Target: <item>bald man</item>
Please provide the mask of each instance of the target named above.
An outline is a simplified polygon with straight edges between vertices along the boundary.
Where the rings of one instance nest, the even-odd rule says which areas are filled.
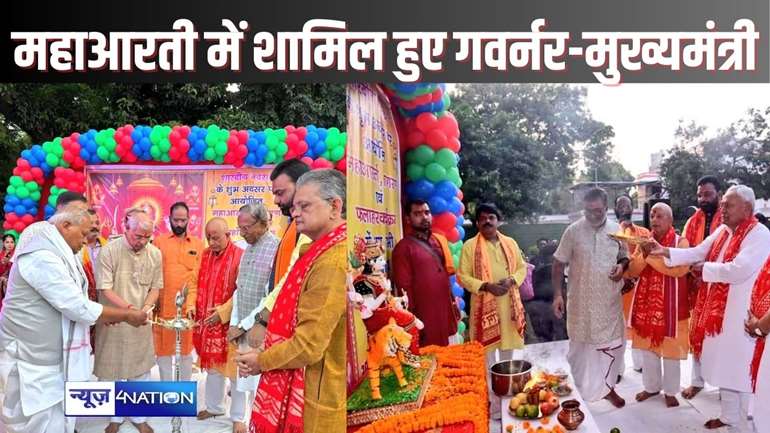
[[[205,408],[198,415],[198,419],[205,419],[224,414],[224,405],[225,379],[229,377],[231,385],[231,395],[230,418],[233,423],[233,433],[245,433],[246,393],[236,390],[236,370],[233,359],[236,348],[234,344],[228,342],[227,334],[232,308],[231,298],[235,289],[239,266],[243,251],[231,242],[229,229],[225,220],[221,218],[213,218],[206,224],[205,231],[208,247],[203,252],[200,271],[198,275],[198,294],[196,304],[196,320],[203,325],[194,329],[193,342],[200,359],[200,365],[207,373],[205,388]]]
[[[689,310],[687,278],[690,266],[667,267],[662,258],[648,255],[639,247],[632,257],[626,275],[633,278],[639,278],[631,307],[630,322],[632,329],[633,348],[642,351],[642,373],[644,390],[636,395],[636,401],[643,401],[664,391],[667,408],[680,405],[675,396],[679,391],[680,383],[680,361],[687,359],[689,348],[689,335],[688,328]],[[666,203],[658,203],[651,209],[650,218],[653,238],[661,245],[674,248],[688,248],[689,244],[686,238],[677,236],[673,228],[673,216],[671,208]]]

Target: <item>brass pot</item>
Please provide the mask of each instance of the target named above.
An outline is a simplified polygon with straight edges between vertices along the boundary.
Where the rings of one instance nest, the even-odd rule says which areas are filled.
[[[530,362],[521,360],[506,360],[494,364],[491,368],[492,391],[499,396],[512,396],[523,391],[525,386],[531,379],[531,370],[532,366]]]
[[[573,399],[562,402],[561,406],[562,410],[558,414],[557,418],[560,424],[570,431],[576,430],[583,421],[585,417],[584,413],[579,409],[580,403],[576,400]]]

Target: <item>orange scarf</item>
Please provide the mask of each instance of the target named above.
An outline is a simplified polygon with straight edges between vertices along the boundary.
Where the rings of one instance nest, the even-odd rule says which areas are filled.
[[[444,263],[445,270],[450,276],[455,274],[455,270],[453,261],[453,257],[449,248],[447,239],[443,236],[436,233],[432,233],[432,237],[438,242],[441,247],[443,255]]]
[[[694,356],[699,360],[701,354],[705,337],[716,335],[721,332],[727,300],[729,285],[725,283],[709,283],[703,282],[699,289],[691,323],[690,342]],[[724,255],[722,263],[732,262],[738,254],[742,243],[745,238],[758,222],[754,216],[738,225]],[[728,230],[723,230],[713,244],[705,262],[716,262],[729,236]]]
[[[665,337],[675,337],[676,333],[678,314],[678,284],[683,284],[682,280],[678,280],[655,270],[652,266],[647,265],[642,272],[635,290],[631,321],[631,325],[641,338],[650,338],[653,347],[659,347]],[[662,239],[658,239],[661,245],[668,247],[676,247],[678,238],[672,227]]]
[[[706,219],[706,213],[699,208],[694,215],[689,219],[685,227],[683,235],[688,241],[691,247],[694,247],[700,244],[705,238],[705,232],[704,228]],[[713,234],[722,223],[722,218],[720,210],[718,209],[712,218],[709,234]]]
[[[485,348],[498,342],[501,338],[497,308],[496,296],[488,292],[479,292],[479,302],[475,304],[471,312],[472,324],[475,328],[475,337]],[[483,235],[477,234],[474,255],[474,273],[476,277],[485,282],[492,282],[492,272],[490,262],[486,250],[486,240]],[[518,287],[513,286],[510,291],[512,314],[511,318],[514,322],[519,335],[523,337],[526,324],[525,314]],[[516,271],[516,265],[519,253],[514,241],[498,232],[498,238],[506,259],[508,274],[512,276]]]
[[[750,308],[751,314],[756,318],[760,319],[766,315],[770,309],[770,257],[765,264],[756,281],[752,292]],[[752,386],[755,391],[758,372],[765,345],[766,337],[761,337],[756,339],[754,352],[750,370],[752,381]]]
[[[296,245],[297,235],[296,223],[293,220],[288,226],[282,237],[276,253],[274,268],[274,278],[273,287],[277,286],[289,268],[293,251]]]
[[[304,395],[305,373],[303,368],[275,370],[262,373],[252,411],[250,432],[255,433],[301,433],[303,429]],[[278,297],[268,325],[264,343],[266,350],[289,339],[294,336],[298,320],[297,314],[300,292],[315,260],[335,245],[346,240],[346,224],[343,223],[329,233],[312,243],[308,251],[300,257],[292,268]]]

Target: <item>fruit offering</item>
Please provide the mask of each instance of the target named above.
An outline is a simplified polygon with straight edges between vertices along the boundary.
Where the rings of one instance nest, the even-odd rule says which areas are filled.
[[[542,417],[546,417],[554,413],[559,407],[559,399],[552,391],[535,386],[526,393],[520,393],[513,397],[509,404],[509,411],[511,415],[519,418],[530,419],[536,419]]]

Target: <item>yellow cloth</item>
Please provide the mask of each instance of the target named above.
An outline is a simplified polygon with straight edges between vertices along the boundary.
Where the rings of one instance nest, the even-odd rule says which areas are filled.
[[[511,277],[515,282],[517,287],[521,285],[526,278],[527,266],[521,254],[517,254],[516,261],[516,268],[513,273],[508,273],[506,256],[499,242],[486,242],[487,254],[490,264],[493,283]],[[486,350],[492,350],[498,347],[503,350],[520,349],[524,347],[523,338],[519,335],[511,318],[511,296],[497,296],[497,310],[499,321],[501,338],[499,343],[489,346]],[[472,293],[471,300],[471,311],[474,311],[474,304],[479,302],[479,289],[484,282],[474,274],[474,253],[476,245],[476,237],[466,242],[463,246],[459,266],[459,281],[463,282],[464,288]],[[470,323],[470,329],[475,327]],[[517,244],[515,251],[519,250]]]
[[[678,321],[677,326],[676,338],[665,337],[660,346],[656,347],[652,346],[650,338],[646,338],[640,337],[632,328],[630,332],[632,341],[632,347],[638,349],[651,351],[666,359],[686,359],[689,351],[689,319]],[[646,266],[651,266],[656,271],[675,278],[679,278],[685,275],[689,272],[689,266],[667,267],[664,262],[663,258],[650,256],[646,258],[643,255],[641,249],[637,249],[635,253],[631,256],[629,267],[626,272],[626,276],[634,278],[639,276]],[[686,238],[681,236],[677,248],[688,248],[689,244]],[[688,302],[688,299],[679,299],[679,302]]]
[[[283,369],[305,368],[304,433],[344,432],[346,428],[346,314],[347,295],[345,289],[347,262],[347,252],[346,243],[342,242],[329,249],[314,262],[306,278],[298,300],[297,323],[295,333],[290,339],[271,347],[259,355],[258,362],[263,371]]]
[[[200,267],[202,254],[205,247],[201,239],[189,236],[181,238],[172,233],[159,236],[153,243],[162,253],[164,286],[160,290],[158,302],[158,317],[165,319],[173,319],[176,315],[175,299],[178,292],[186,285],[188,289],[188,293],[183,310],[184,314],[196,306],[198,273]],[[175,332],[153,324],[153,331],[156,356],[172,356],[175,352]],[[189,355],[192,350],[192,331],[183,331],[182,336],[182,355]]]
[[[285,282],[286,277],[300,255],[300,251],[306,251],[307,247],[313,242],[310,238],[303,234],[299,236],[296,245],[292,252],[290,263],[286,273],[281,278],[279,282],[269,294],[264,298],[263,305],[268,311],[272,311],[274,305],[279,293]]]

